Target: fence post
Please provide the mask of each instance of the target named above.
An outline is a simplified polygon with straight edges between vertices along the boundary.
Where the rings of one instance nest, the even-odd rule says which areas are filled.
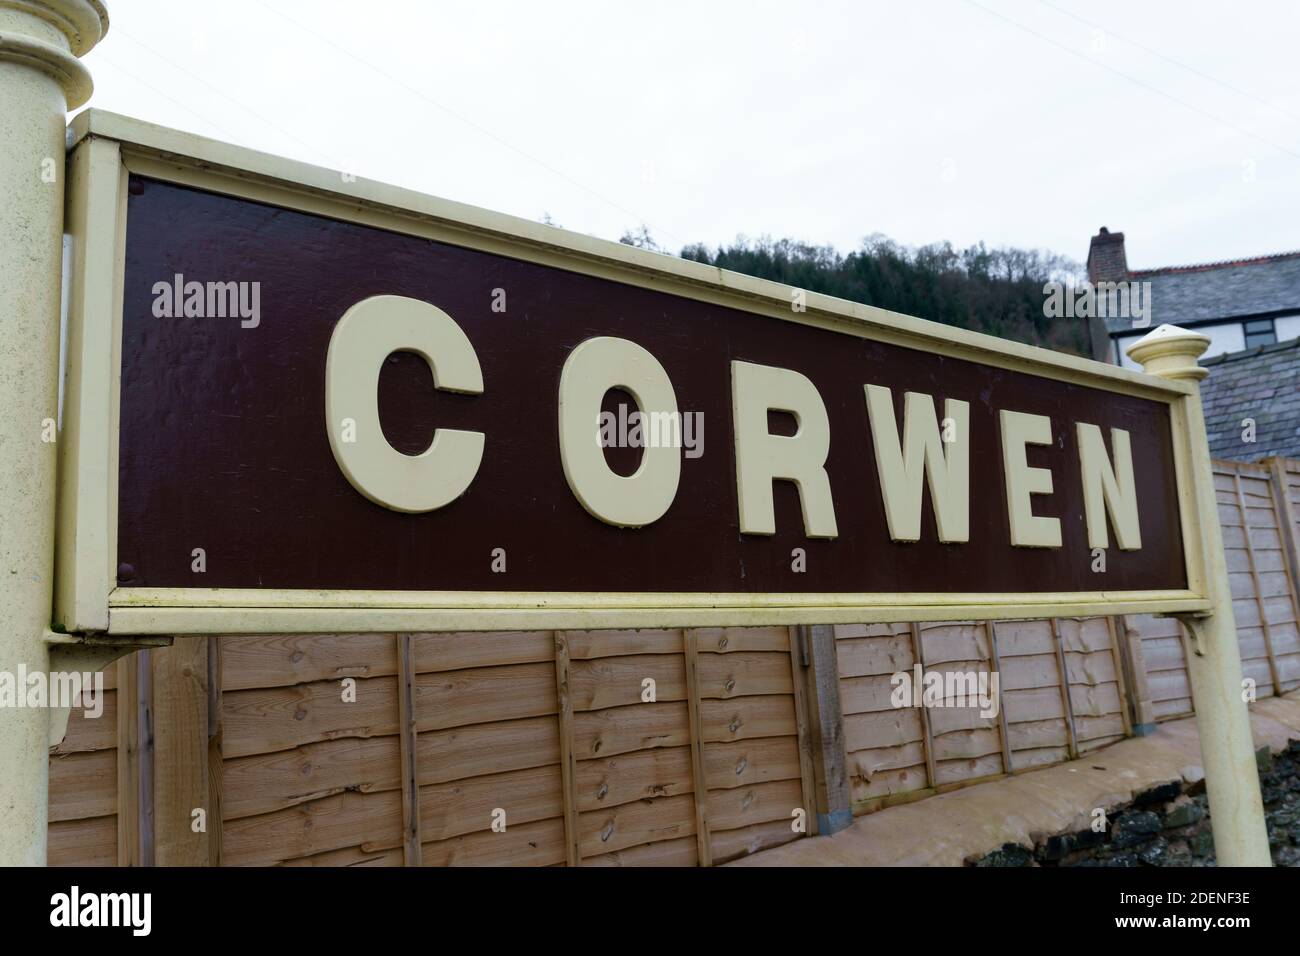
[[[209,834],[215,821],[209,789],[209,692],[208,641],[218,641],[218,637],[179,637],[171,647],[155,649],[151,654],[152,717],[155,728],[153,770],[154,866],[205,866],[210,861]]]
[[[1205,593],[1213,606],[1207,615],[1178,615],[1193,637],[1194,652],[1188,660],[1217,860],[1221,866],[1271,866],[1271,862],[1248,713],[1242,694],[1242,671],[1217,505],[1214,479],[1198,384],[1208,373],[1196,363],[1211,341],[1206,336],[1164,324],[1128,348],[1128,355],[1149,374],[1190,383],[1193,391],[1181,400],[1181,413],[1174,416],[1186,433],[1174,436],[1187,454],[1191,489],[1183,489],[1182,507],[1195,509],[1198,540],[1184,541],[1184,547],[1201,551]]]
[[[1112,618],[1126,681],[1132,717],[1132,732],[1134,736],[1147,736],[1156,730],[1153,704],[1151,698],[1140,629],[1132,624],[1128,616],[1121,615]]]
[[[102,5],[91,0],[34,0],[20,5],[0,4],[0,100],[5,128],[0,140],[0,380],[0,486],[5,492],[0,514],[0,670],[13,675],[48,671],[53,571],[60,310],[66,111],[87,101],[92,88],[89,74],[78,58],[96,44],[108,25]],[[0,707],[0,807],[5,811],[0,833],[0,866],[46,864],[48,817],[48,743],[52,711],[42,707]]]
[[[812,739],[818,835],[827,835],[846,828],[852,824],[852,809],[844,737],[834,630],[829,624],[798,627],[800,640],[806,653],[806,674]]]
[[[1289,493],[1288,460],[1276,456],[1265,460],[1269,469],[1276,513],[1279,521],[1284,554],[1286,558],[1294,594],[1300,599],[1300,541],[1296,541],[1298,531],[1294,509],[1291,502]]]

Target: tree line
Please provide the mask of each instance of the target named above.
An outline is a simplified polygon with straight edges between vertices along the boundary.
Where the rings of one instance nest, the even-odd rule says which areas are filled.
[[[679,257],[800,288],[1013,340],[1082,355],[1090,354],[1086,321],[1046,317],[1044,283],[1082,279],[1080,266],[1066,257],[1046,251],[1011,248],[988,248],[982,243],[959,250],[947,241],[910,249],[877,233],[865,239],[859,249],[843,254],[830,245],[816,245],[789,239],[745,239],[713,248],[700,244],[687,245]],[[625,233],[620,242],[665,253],[644,226]]]

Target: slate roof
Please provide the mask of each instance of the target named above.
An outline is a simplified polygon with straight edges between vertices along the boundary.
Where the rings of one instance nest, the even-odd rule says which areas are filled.
[[[1300,312],[1300,251],[1257,258],[1199,265],[1129,271],[1129,281],[1150,282],[1150,329],[1162,324],[1185,325],[1192,322],[1291,310]],[[1132,327],[1131,319],[1122,317],[1107,317],[1106,324],[1110,332],[1129,331]]]
[[[1300,337],[1271,345],[1220,355],[1201,362],[1210,374],[1200,385],[1211,455],[1216,458],[1249,462],[1276,455],[1300,458]],[[1242,421],[1249,418],[1255,421],[1255,443],[1244,442]]]

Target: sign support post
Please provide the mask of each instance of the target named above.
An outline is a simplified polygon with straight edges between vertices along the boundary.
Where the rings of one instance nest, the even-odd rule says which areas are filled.
[[[1188,548],[1200,547],[1204,558],[1205,590],[1213,606],[1209,614],[1175,614],[1191,634],[1193,653],[1188,655],[1188,667],[1204,767],[1217,862],[1222,866],[1271,866],[1271,861],[1248,713],[1243,694],[1241,663],[1217,506],[1213,474],[1198,383],[1209,373],[1196,362],[1211,342],[1205,335],[1164,324],[1131,346],[1126,353],[1152,375],[1191,383],[1195,390],[1183,399],[1183,420],[1190,449],[1195,501],[1182,503],[1196,509],[1201,541],[1188,542]]]
[[[107,15],[98,0],[32,0],[0,7],[0,191],[0,389],[0,483],[5,495],[0,517],[0,671],[10,675],[16,695],[27,696],[24,675],[49,673],[49,628],[52,602],[65,155],[65,113],[88,100],[92,86],[89,73],[77,59],[96,44],[107,28]],[[0,706],[0,866],[45,864],[48,820],[48,742],[53,711],[44,706],[17,706]]]

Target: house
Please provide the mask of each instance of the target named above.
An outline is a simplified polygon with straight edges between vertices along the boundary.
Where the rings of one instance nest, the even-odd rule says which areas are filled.
[[[1124,234],[1102,229],[1091,241],[1087,264],[1089,283],[1144,283],[1138,301],[1144,303],[1140,319],[1111,314],[1094,321],[1094,333],[1104,324],[1105,338],[1094,334],[1094,352],[1108,361],[1137,369],[1124,350],[1152,329],[1166,323],[1209,335],[1212,343],[1200,362],[1210,372],[1201,387],[1209,446],[1214,458],[1250,462],[1273,456],[1300,457],[1300,252],[1205,264],[1130,270],[1127,265]]]
[[[1105,316],[1107,359],[1132,369],[1138,367],[1123,352],[1129,345],[1160,324],[1172,324],[1208,335],[1212,342],[1202,361],[1216,356],[1285,342],[1300,337],[1300,251],[1213,263],[1130,270],[1127,264],[1124,234],[1102,229],[1092,237],[1087,262],[1089,283],[1142,283],[1145,306],[1141,319],[1113,315]]]
[[[1203,408],[1211,453],[1214,458],[1250,462],[1273,456],[1300,458],[1300,338],[1292,337],[1285,341],[1217,355],[1200,363],[1210,372],[1201,385]]]

